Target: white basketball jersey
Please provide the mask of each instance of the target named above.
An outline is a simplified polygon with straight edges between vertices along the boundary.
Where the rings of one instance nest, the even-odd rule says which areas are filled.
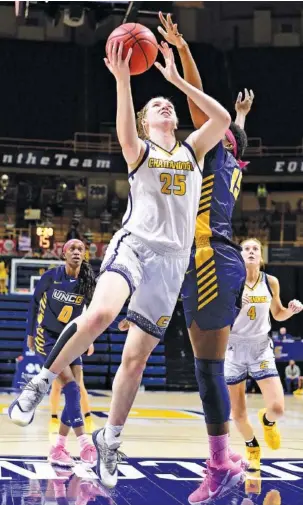
[[[233,340],[253,338],[254,340],[267,338],[268,333],[271,329],[270,320],[270,307],[272,296],[266,275],[264,272],[260,272],[259,278],[254,288],[250,288],[245,285],[244,291],[250,298],[250,303],[245,305],[241,310],[233,326],[230,336],[230,341]]]
[[[172,151],[168,152],[150,141],[146,141],[146,151],[140,165],[129,174],[130,190],[127,210],[122,221],[123,227],[156,250],[163,251],[174,251],[191,249],[194,237],[196,218],[201,191],[202,178],[201,169],[198,165],[192,149],[188,144],[177,142]]]

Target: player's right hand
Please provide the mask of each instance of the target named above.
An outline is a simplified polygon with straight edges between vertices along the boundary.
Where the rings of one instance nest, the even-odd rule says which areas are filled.
[[[179,33],[177,23],[173,24],[171,14],[168,14],[166,18],[160,10],[159,15],[160,21],[164,28],[164,29],[160,26],[157,27],[159,32],[169,44],[176,46],[178,50],[183,47],[186,43],[183,38],[182,34]]]
[[[106,58],[103,59],[107,67],[114,76],[117,81],[130,78],[130,71],[129,64],[132,52],[132,49],[130,48],[125,59],[122,58],[123,48],[123,42],[117,43],[116,39],[115,41],[110,41],[109,44]]]
[[[243,307],[248,304],[250,303],[250,298],[248,294],[244,292],[242,298],[242,307]]]
[[[35,339],[32,335],[28,335],[27,340],[27,345],[30,350],[31,351],[35,351],[35,345],[34,343]]]
[[[129,329],[130,325],[129,321],[126,320],[128,319],[123,319],[123,320],[119,322],[118,327],[120,331],[127,331]]]

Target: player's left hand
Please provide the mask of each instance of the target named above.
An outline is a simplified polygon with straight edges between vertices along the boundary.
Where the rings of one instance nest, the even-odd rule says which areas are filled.
[[[164,29],[160,26],[157,28],[159,32],[169,44],[176,46],[178,50],[186,45],[186,44],[183,38],[182,34],[179,33],[177,23],[173,24],[171,14],[168,14],[166,18],[160,10],[159,15],[160,21],[164,28]]]
[[[288,309],[290,309],[292,313],[293,314],[297,314],[303,310],[303,305],[299,300],[293,299],[295,300],[290,301],[288,305]]]
[[[254,98],[254,94],[252,90],[248,91],[245,87],[244,94],[244,98],[242,92],[239,92],[235,105],[235,109],[237,113],[241,113],[245,115],[245,116],[250,112],[251,108]]]
[[[180,75],[176,67],[175,62],[174,56],[172,48],[170,48],[166,42],[162,42],[158,47],[164,58],[165,64],[165,68],[158,62],[153,63],[161,72],[167,81],[171,82],[172,84],[176,84],[180,78]]]
[[[88,349],[87,352],[87,356],[91,356],[94,352],[94,344],[91,344]]]

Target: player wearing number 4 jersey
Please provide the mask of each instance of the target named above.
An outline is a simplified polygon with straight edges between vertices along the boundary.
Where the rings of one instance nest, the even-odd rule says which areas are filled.
[[[128,314],[130,327],[122,355],[122,362],[114,379],[112,401],[106,428],[93,433],[93,439],[98,452],[97,473],[105,486],[115,487],[118,476],[118,462],[122,456],[118,449],[121,443],[120,435],[138,390],[147,361],[154,348],[164,336],[177,300],[188,264],[193,239],[201,189],[204,155],[215,146],[223,136],[230,123],[230,115],[218,102],[186,82],[177,71],[172,50],[165,44],[160,48],[166,65],[155,64],[166,79],[193,100],[199,109],[204,109],[210,119],[201,127],[192,133],[182,145],[176,141],[175,132],[178,122],[174,106],[169,100],[162,97],[151,98],[138,117],[139,133],[137,129],[131,90],[129,64],[131,51],[123,61],[123,44],[115,41],[108,44],[106,65],[116,79],[117,91],[117,133],[128,168],[130,184],[129,206],[123,222],[123,227],[112,239],[101,267],[101,274],[91,303],[86,313],[80,316],[63,332],[40,373],[31,382],[18,398],[19,408],[15,408],[13,420],[26,423],[26,419],[31,417],[46,391],[45,379],[49,382],[88,347],[112,322],[120,312],[127,298],[131,296]]]
[[[43,363],[56,343],[61,332],[67,325],[82,313],[85,306],[90,302],[95,285],[94,274],[89,264],[84,260],[85,246],[80,240],[71,240],[63,247],[63,254],[66,261],[65,266],[60,266],[49,270],[43,274],[36,287],[30,305],[27,324],[28,346],[35,351]],[[74,466],[74,461],[66,449],[67,433],[73,428],[80,445],[80,457],[83,462],[93,467],[96,462],[96,450],[84,433],[84,425],[80,407],[80,390],[79,385],[82,380],[82,359],[79,357],[61,372],[58,378],[61,384],[63,393],[65,397],[65,406],[62,414],[57,443],[50,449],[49,462],[64,466]],[[14,403],[10,409],[10,415],[14,420]]]
[[[259,419],[263,427],[265,440],[270,449],[279,449],[281,442],[280,432],[277,427],[276,420],[284,413],[284,394],[279,375],[276,368],[272,341],[268,335],[271,328],[270,324],[269,311],[277,321],[285,321],[302,310],[303,306],[298,300],[292,300],[286,309],[281,303],[279,283],[276,278],[261,271],[259,266],[263,264],[261,246],[259,240],[253,238],[245,240],[242,244],[242,254],[246,268],[246,282],[242,300],[242,308],[233,326],[229,339],[225,362],[225,378],[229,387],[233,418],[246,443],[247,455],[252,471],[260,469],[260,449],[247,415],[245,390],[246,380],[249,375],[256,380],[261,390],[266,408],[259,411]]]

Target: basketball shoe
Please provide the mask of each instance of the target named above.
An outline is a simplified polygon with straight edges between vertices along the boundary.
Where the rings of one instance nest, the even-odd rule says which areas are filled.
[[[260,471],[255,471],[257,472],[251,472],[247,475],[245,483],[245,493],[249,495],[250,494],[254,494],[258,495],[261,494],[262,484]]]
[[[60,422],[58,418],[56,418],[52,417],[49,421],[48,429],[50,434],[58,434],[59,432]]]
[[[51,447],[49,455],[48,460],[51,464],[62,467],[72,467],[76,464],[75,463],[69,452],[68,452],[64,446],[58,445],[57,446],[53,446]]]
[[[188,499],[190,505],[200,505],[210,503],[214,500],[225,496],[242,483],[245,479],[245,474],[240,465],[229,461],[224,465],[219,468],[211,467],[210,462],[206,461],[207,469],[202,483],[197,490],[190,495]]]
[[[96,426],[91,416],[92,415],[88,415],[90,416],[84,417],[84,423],[85,433],[90,435],[96,430]]]
[[[266,409],[261,409],[258,413],[259,420],[263,427],[264,437],[265,441],[269,448],[273,449],[271,450],[276,450],[280,448],[281,444],[281,435],[276,423],[275,422],[272,426],[268,426],[264,424],[264,416],[266,413]]]
[[[16,424],[20,426],[27,426],[33,421],[34,417],[35,411],[37,407],[43,399],[50,387],[48,379],[42,379],[35,377],[33,379],[26,383],[23,387],[22,391],[17,398],[13,401],[8,410],[8,414],[11,420]]]
[[[124,454],[118,450],[121,444],[120,437],[113,443],[110,446],[106,443],[104,435],[106,430],[104,429],[97,430],[93,433],[92,438],[94,444],[97,452],[97,465],[96,470],[97,474],[101,481],[104,486],[108,488],[112,488],[116,486],[118,478],[118,464],[127,457]]]
[[[246,447],[246,451],[247,459],[249,463],[248,471],[254,472],[260,470],[261,458],[261,451],[260,447]]]

